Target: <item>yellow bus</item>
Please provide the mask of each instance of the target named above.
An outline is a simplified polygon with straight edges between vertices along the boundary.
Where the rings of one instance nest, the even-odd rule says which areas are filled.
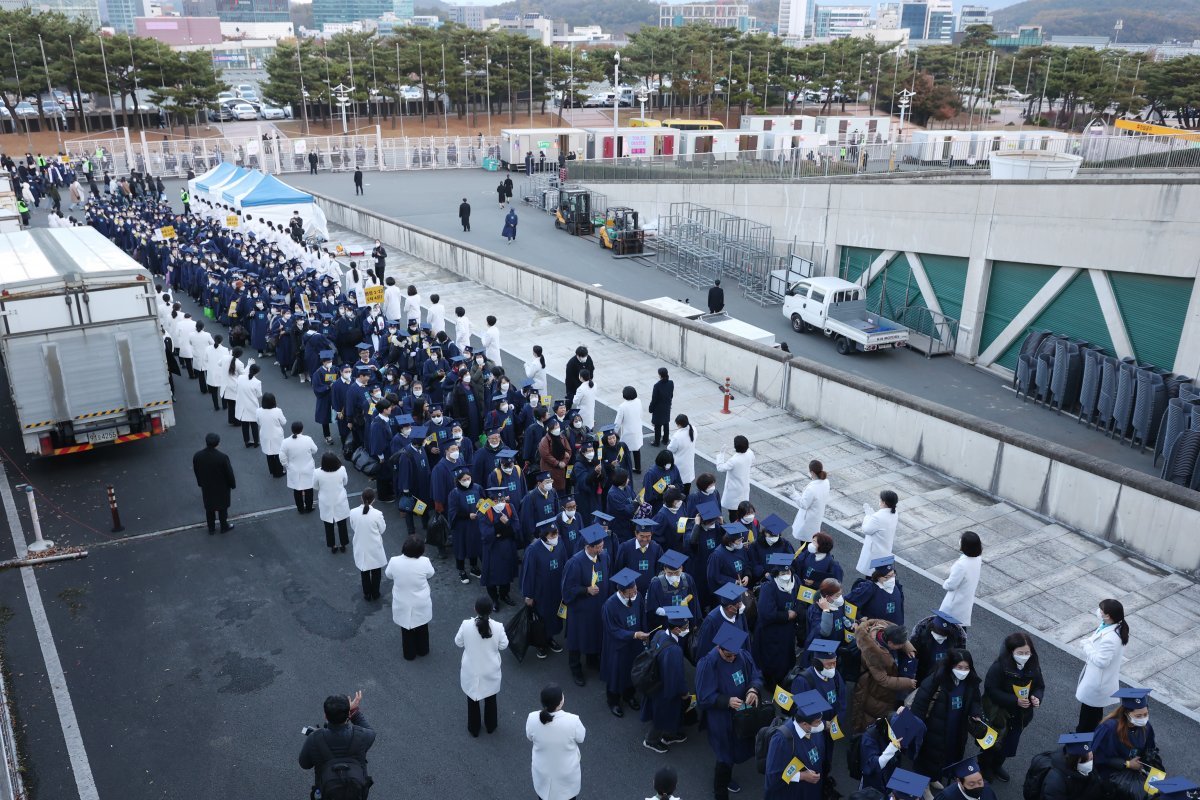
[[[672,119],[660,120],[641,118],[636,118],[629,120],[630,127],[666,127],[678,130],[690,131],[723,130],[724,126],[721,122],[709,119]]]

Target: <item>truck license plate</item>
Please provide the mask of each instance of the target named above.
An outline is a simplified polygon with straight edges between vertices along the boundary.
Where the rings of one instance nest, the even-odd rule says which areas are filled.
[[[118,435],[117,430],[114,428],[87,432],[87,439],[90,444],[98,444],[116,441]]]

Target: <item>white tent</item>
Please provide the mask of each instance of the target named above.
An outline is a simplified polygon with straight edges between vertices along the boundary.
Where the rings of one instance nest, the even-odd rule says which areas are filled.
[[[221,162],[202,174],[189,180],[188,185],[189,193],[193,196],[204,194],[206,198],[212,186],[221,183],[237,172],[239,168],[228,162]]]
[[[220,204],[224,203],[221,195],[223,190],[252,172],[240,167],[233,166],[232,170],[209,180],[207,187],[203,187],[198,181],[197,186],[199,196],[215,204]]]
[[[296,189],[284,183],[273,176],[254,173],[263,176],[246,191],[241,191],[241,186],[235,187],[224,196],[236,195],[236,206],[241,213],[286,226],[297,211],[305,223],[305,234],[317,234],[325,239],[329,238],[327,222],[324,213],[315,203],[312,195]]]

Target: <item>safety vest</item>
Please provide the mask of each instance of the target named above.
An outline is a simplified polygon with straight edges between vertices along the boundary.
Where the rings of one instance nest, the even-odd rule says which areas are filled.
[[[27,205],[24,200],[20,199],[17,202],[17,209],[20,214],[25,214],[29,212],[29,209]]]
[[[91,159],[84,157],[82,164],[82,168],[83,172],[87,173],[91,173],[92,169]]]
[[[185,204],[190,202],[190,196],[187,190],[183,189],[180,194],[181,200]]]
[[[37,162],[37,166],[44,169],[47,165],[47,161],[43,156],[39,155],[36,160]]]

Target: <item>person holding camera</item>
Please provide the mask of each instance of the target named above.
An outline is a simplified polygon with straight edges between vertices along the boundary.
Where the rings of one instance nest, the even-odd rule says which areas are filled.
[[[356,798],[366,800],[373,781],[367,774],[366,755],[376,736],[360,709],[362,694],[360,689],[353,697],[332,694],[324,700],[325,725],[319,729],[305,728],[306,737],[299,756],[299,766],[305,770],[314,769],[314,785],[312,796],[328,800],[343,798]]]

